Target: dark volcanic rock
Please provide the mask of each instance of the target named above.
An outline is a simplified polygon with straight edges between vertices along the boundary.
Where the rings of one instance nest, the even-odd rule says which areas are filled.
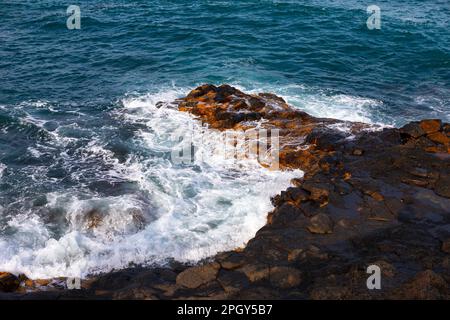
[[[193,289],[212,281],[216,279],[220,266],[217,262],[205,265],[196,267],[192,267],[185,270],[179,274],[176,279],[176,282],[178,285]]]
[[[310,219],[310,223],[307,228],[312,233],[321,234],[325,234],[332,233],[333,227],[333,223],[331,219],[325,214],[319,214],[314,216]]]
[[[284,289],[287,289],[299,286],[301,282],[301,272],[294,268],[288,267],[278,266],[270,269],[270,281],[273,286]]]
[[[445,240],[444,240],[442,244],[442,247],[441,248],[443,252],[450,254],[450,238],[449,238]]]
[[[193,267],[176,264],[164,269],[144,268],[129,269],[94,277],[91,284],[77,296],[126,299],[232,298],[239,299],[450,299],[450,188],[450,125],[434,119],[412,122],[401,128],[380,129],[366,124],[316,118],[289,106],[283,99],[268,93],[249,95],[227,85],[202,85],[176,102],[180,111],[189,112],[212,129],[242,131],[259,126],[266,129],[280,129],[280,170],[302,169],[306,174],[292,181],[293,186],[271,199],[275,209],[267,215],[267,223],[242,250],[221,253],[211,259]],[[368,290],[366,283],[368,277],[367,268],[371,264],[381,268],[382,290]],[[70,298],[70,292],[59,289],[56,298]],[[18,285],[14,278],[10,278],[8,288],[15,290]],[[55,298],[47,293],[36,292],[42,296]]]
[[[449,292],[448,283],[442,276],[436,273],[431,270],[426,270],[419,273],[412,279],[404,284],[403,286],[396,290],[394,290],[393,297],[396,299],[416,299],[425,300],[446,299],[450,298]]]

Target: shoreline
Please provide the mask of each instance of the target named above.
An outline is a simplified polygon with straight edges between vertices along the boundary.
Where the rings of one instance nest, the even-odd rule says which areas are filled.
[[[408,299],[449,299],[450,293],[450,124],[434,119],[412,122],[401,128],[387,128],[377,131],[368,131],[369,124],[313,117],[288,105],[282,98],[270,93],[249,95],[227,85],[220,86],[204,85],[193,90],[185,97],[176,101],[179,110],[191,113],[213,130],[250,130],[255,122],[265,118],[263,128],[280,130],[280,169],[301,169],[305,174],[303,178],[293,180],[293,186],[272,198],[274,209],[268,213],[266,225],[258,231],[242,250],[220,253],[196,266],[189,266],[174,262],[169,268],[151,268],[139,267],[106,273],[83,281],[82,290],[68,290],[63,287],[26,286],[27,279],[10,275],[0,275],[0,299],[57,299],[72,298],[127,299]],[[382,290],[367,290],[367,268],[370,264],[379,266],[382,273]],[[345,127],[345,131],[336,129],[341,125]]]

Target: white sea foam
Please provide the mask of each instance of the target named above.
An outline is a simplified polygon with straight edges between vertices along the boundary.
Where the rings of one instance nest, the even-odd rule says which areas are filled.
[[[421,110],[426,110],[429,115],[428,117],[440,118],[444,121],[450,121],[450,113],[447,111],[449,107],[450,103],[449,99],[445,100],[436,96],[428,95],[422,95],[415,97],[414,101],[419,107],[420,105]],[[406,119],[411,121],[415,120],[414,118],[412,119]],[[414,115],[416,119],[419,116]]]
[[[347,121],[360,122],[377,125],[390,125],[391,119],[382,119],[385,121],[380,121],[375,116],[381,112],[384,107],[383,102],[373,99],[343,94],[337,94],[318,89],[309,88],[303,85],[291,84],[293,85],[275,86],[267,86],[261,85],[251,91],[247,86],[236,86],[245,91],[249,91],[253,93],[262,92],[272,92],[284,98],[287,103],[317,117],[338,119]]]
[[[123,107],[115,111],[113,116],[131,125],[140,124],[140,130],[133,139],[144,155],[130,156],[126,162],[118,162],[111,151],[105,149],[101,142],[95,139],[80,151],[84,161],[90,161],[94,158],[110,165],[109,171],[97,173],[107,177],[119,177],[138,185],[138,192],[102,197],[84,190],[47,193],[44,212],[56,212],[65,221],[56,233],[51,230],[52,225],[45,220],[48,215],[38,215],[31,209],[8,219],[8,229],[15,231],[7,237],[0,237],[0,270],[25,273],[32,278],[43,278],[63,276],[83,277],[91,273],[103,272],[126,267],[132,264],[161,264],[170,259],[193,262],[224,250],[228,250],[244,245],[265,223],[267,214],[271,209],[270,197],[287,188],[292,178],[302,176],[302,171],[275,172],[263,168],[253,159],[226,159],[219,153],[211,152],[221,140],[221,134],[213,130],[207,130],[189,114],[180,112],[167,105],[157,108],[156,103],[160,101],[172,101],[188,90],[172,89],[139,97],[131,97],[123,100]],[[196,151],[212,155],[208,157],[195,158],[193,164],[174,164],[170,158],[171,151],[181,143],[173,137],[176,132],[183,132],[191,136]],[[67,154],[60,157],[70,165]]]
[[[7,166],[2,163],[0,163],[0,179],[2,178],[3,174],[7,167]]]

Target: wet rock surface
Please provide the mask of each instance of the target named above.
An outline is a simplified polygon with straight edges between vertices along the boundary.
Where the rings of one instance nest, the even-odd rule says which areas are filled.
[[[12,292],[18,289],[20,284],[20,281],[18,277],[10,273],[4,272],[0,272],[0,291],[7,292]]]
[[[280,129],[280,170],[299,168],[305,172],[304,177],[292,181],[293,186],[271,199],[275,209],[268,213],[267,223],[243,249],[221,253],[197,266],[187,266],[175,262],[165,268],[133,268],[109,273],[86,280],[82,290],[68,290],[56,285],[45,291],[37,289],[26,289],[26,281],[20,281],[20,277],[0,275],[0,292],[0,298],[13,299],[93,298],[98,299],[450,299],[450,125],[434,119],[409,123],[402,128],[375,128],[366,124],[316,118],[291,107],[281,98],[271,94],[248,95],[230,86],[203,85],[176,102],[180,110],[191,113],[213,130],[248,130],[258,125],[265,129]],[[366,271],[371,264],[381,268],[381,290],[368,290],[366,284],[369,275]]]

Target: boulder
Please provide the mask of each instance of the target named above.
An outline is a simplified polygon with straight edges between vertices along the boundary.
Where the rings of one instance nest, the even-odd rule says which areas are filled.
[[[420,128],[427,134],[433,133],[439,131],[440,131],[442,125],[442,121],[437,119],[428,119],[426,120],[422,120],[420,123]]]
[[[417,138],[426,134],[426,133],[421,127],[418,122],[411,122],[402,127],[400,130],[401,133],[414,138]]]
[[[267,265],[259,264],[248,264],[238,270],[244,273],[251,282],[254,282],[262,280],[269,278],[270,273],[270,269]]]
[[[10,273],[6,272],[0,272],[0,292],[12,292],[16,291],[19,287],[20,283],[20,281],[18,277]]]
[[[176,281],[177,285],[183,286],[187,288],[194,289],[199,287],[207,283],[216,279],[220,266],[217,262],[206,264],[207,265],[192,267],[187,269],[182,272],[176,277]]]

